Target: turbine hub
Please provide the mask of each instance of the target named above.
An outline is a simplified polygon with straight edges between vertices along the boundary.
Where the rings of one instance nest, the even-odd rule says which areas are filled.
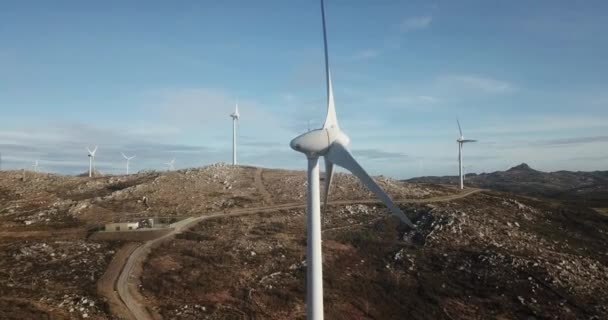
[[[317,156],[321,155],[325,153],[329,147],[331,143],[326,129],[317,129],[303,134],[293,139],[290,144],[291,148],[296,151],[301,152],[309,156]]]
[[[290,144],[291,148],[308,156],[320,156],[325,154],[334,142],[338,142],[345,146],[349,144],[349,138],[341,131],[337,129],[331,129],[323,128],[310,131],[299,136],[293,139]]]

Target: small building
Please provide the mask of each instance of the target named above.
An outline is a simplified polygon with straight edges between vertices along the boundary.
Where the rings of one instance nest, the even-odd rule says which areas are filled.
[[[118,223],[109,223],[105,225],[105,231],[124,231],[135,230],[139,228],[139,222],[122,222]]]

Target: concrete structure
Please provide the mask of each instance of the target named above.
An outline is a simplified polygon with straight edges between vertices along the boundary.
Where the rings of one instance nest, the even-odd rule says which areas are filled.
[[[122,222],[118,223],[109,223],[105,225],[105,231],[124,231],[135,230],[139,228],[139,222]]]

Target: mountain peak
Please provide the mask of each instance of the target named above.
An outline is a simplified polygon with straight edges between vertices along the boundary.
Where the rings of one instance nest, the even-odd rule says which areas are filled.
[[[530,166],[525,163],[522,163],[518,165],[509,169],[508,171],[516,171],[514,170],[523,171],[533,171],[533,170]]]

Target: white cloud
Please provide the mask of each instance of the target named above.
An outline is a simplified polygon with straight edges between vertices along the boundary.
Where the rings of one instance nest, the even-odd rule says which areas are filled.
[[[408,32],[416,30],[426,29],[427,28],[431,25],[432,21],[432,17],[430,16],[420,16],[416,17],[410,17],[405,19],[399,24],[399,28],[401,32]]]
[[[514,85],[506,81],[491,78],[478,75],[468,74],[452,74],[448,75],[444,75],[437,78],[440,83],[445,83],[451,86],[458,86],[467,89],[478,90],[487,93],[495,94],[508,93],[515,91],[516,89]]]

